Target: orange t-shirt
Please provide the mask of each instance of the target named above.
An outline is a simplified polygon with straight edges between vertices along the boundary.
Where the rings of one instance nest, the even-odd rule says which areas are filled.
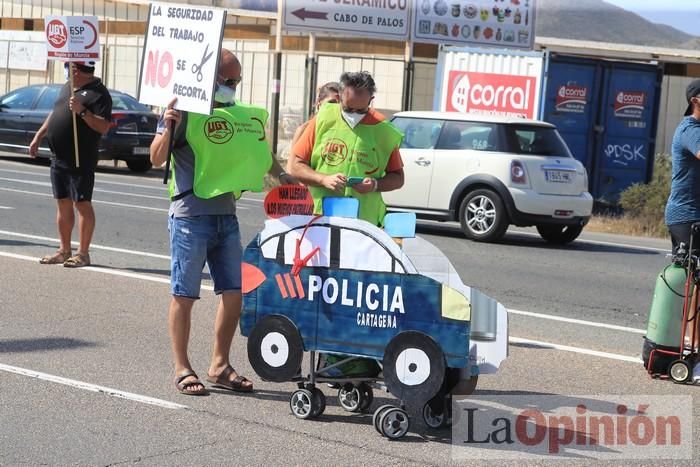
[[[316,115],[309,120],[305,129],[299,139],[292,148],[292,155],[299,157],[306,161],[310,161],[315,141],[315,129]],[[386,167],[386,172],[394,172],[403,168],[403,164],[398,147],[393,149]],[[373,125],[385,120],[385,116],[371,108],[365,117],[361,120],[361,124],[369,125]]]

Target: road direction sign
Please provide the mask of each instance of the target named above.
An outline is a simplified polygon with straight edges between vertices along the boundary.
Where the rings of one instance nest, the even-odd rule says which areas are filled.
[[[322,32],[350,36],[372,37],[390,40],[407,40],[409,35],[411,2],[407,0],[351,1],[298,0],[284,1],[282,15],[284,29],[311,32]]]

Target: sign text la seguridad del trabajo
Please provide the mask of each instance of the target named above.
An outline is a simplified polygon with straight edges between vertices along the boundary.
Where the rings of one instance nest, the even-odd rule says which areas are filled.
[[[215,81],[226,14],[225,10],[188,5],[177,5],[153,3],[150,10],[139,87],[139,101],[145,104],[161,106],[167,105],[174,96],[178,98],[176,108],[202,114],[210,114],[212,110]]]

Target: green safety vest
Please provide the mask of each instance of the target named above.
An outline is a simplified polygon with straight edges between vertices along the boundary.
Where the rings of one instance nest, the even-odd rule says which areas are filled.
[[[353,129],[346,123],[341,114],[340,105],[327,103],[322,106],[316,117],[315,142],[311,157],[311,166],[316,171],[323,174],[331,174],[342,173],[348,177],[364,177],[380,178],[384,176],[387,163],[393,150],[399,146],[403,137],[402,133],[386,120],[372,125],[360,123]],[[361,194],[347,186],[343,196],[357,198],[359,202],[359,217],[375,225],[382,225],[386,209],[381,194],[377,192]],[[324,197],[333,197],[339,194],[322,187],[308,187],[314,200],[314,212],[322,215],[322,201]]]
[[[237,199],[243,191],[262,191],[264,176],[272,165],[270,148],[266,139],[265,130],[268,114],[266,110],[255,106],[237,103],[232,106],[215,108],[212,115],[188,113],[186,139],[195,155],[193,191],[198,198],[207,199],[226,193],[234,193]],[[173,169],[170,186],[170,196],[173,197],[175,189],[175,178]]]

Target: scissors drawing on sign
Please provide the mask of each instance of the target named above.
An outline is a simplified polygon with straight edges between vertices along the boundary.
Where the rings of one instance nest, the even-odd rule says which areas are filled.
[[[195,64],[192,65],[192,73],[196,74],[196,78],[199,83],[203,80],[202,68],[206,62],[210,59],[214,52],[208,52],[208,43],[207,45],[199,65]]]

